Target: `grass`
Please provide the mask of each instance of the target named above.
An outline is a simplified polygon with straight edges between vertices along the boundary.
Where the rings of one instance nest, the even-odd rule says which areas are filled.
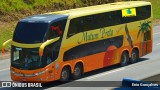
[[[100,4],[105,3],[108,1],[106,0],[97,0],[93,2],[92,0],[0,0],[0,49],[3,42],[11,38],[12,38],[13,32],[15,27],[18,20],[22,18],[30,15],[43,13],[46,12],[54,11],[59,10],[72,8],[86,6],[96,4]],[[160,11],[159,13],[160,7],[160,0],[144,0],[146,1],[150,1],[152,3],[153,7],[153,11],[154,19],[160,18]],[[113,2],[113,0],[108,0],[109,2]],[[120,1],[122,0],[118,0],[116,1]]]
[[[160,19],[160,0],[146,0],[149,1],[152,3],[153,11],[153,15],[154,19],[158,19],[156,18]]]
[[[9,13],[17,11],[15,12],[17,12],[25,10],[32,10],[42,7],[46,8],[51,6],[55,7],[53,6],[58,3],[59,4],[71,5],[75,3],[80,3],[80,0],[1,0],[0,3],[0,10],[4,12],[9,12]]]
[[[12,22],[8,24],[9,23],[3,23],[3,25],[1,21],[0,26],[1,24],[0,29],[0,50],[2,46],[2,43],[11,38],[12,38],[14,29],[16,25],[16,22]],[[8,46],[7,48],[9,48]]]

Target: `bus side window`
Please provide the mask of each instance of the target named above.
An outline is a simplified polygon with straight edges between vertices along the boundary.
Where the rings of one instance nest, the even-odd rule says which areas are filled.
[[[95,20],[95,15],[91,15],[83,17],[84,25],[83,24],[84,30],[84,31],[88,31],[91,30],[96,29],[97,23]]]
[[[62,21],[55,22],[50,25],[47,37],[47,39],[52,39],[58,37],[62,37],[63,36],[64,28],[65,30],[66,21],[68,20],[60,20]]]
[[[106,27],[107,23],[105,22],[107,22],[105,13],[103,13],[95,15],[95,20],[96,18],[95,22],[96,21],[95,25],[96,23],[96,29],[101,28],[102,28]]]
[[[136,7],[136,16],[128,17],[122,17],[121,19],[122,23],[127,23],[141,20],[144,20],[150,17],[151,15],[151,6],[149,5],[146,6]]]
[[[84,22],[81,16],[80,18],[76,18],[71,20],[70,23],[68,31],[67,38],[68,38],[74,35],[83,31],[83,28]]]
[[[58,32],[57,32],[51,28],[57,27],[53,25],[55,24],[52,24],[50,29],[49,30],[48,39],[52,39],[53,38],[58,37]]]
[[[68,38],[78,33],[87,31],[92,30],[97,28],[97,22],[95,18],[95,15],[88,15],[90,16],[86,16],[73,19],[70,21],[70,25],[68,31],[67,38]]]
[[[112,20],[112,16],[108,14],[106,14],[106,19],[107,23],[106,21],[106,26],[111,26],[112,24],[111,25]]]
[[[112,26],[117,25],[121,23],[121,12],[119,11],[113,11],[105,13],[106,14],[107,26]]]

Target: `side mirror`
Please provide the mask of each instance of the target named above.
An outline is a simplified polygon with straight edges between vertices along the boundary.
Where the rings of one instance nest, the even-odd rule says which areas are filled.
[[[39,49],[39,56],[43,56],[44,50],[45,47],[50,44],[59,40],[61,38],[59,37],[56,38],[48,40],[41,45]]]
[[[2,44],[2,53],[6,52],[5,51],[5,46],[13,41],[11,40],[13,39],[10,39],[8,40]]]

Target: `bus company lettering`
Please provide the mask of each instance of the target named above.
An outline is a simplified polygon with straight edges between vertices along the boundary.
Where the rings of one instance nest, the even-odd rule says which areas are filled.
[[[107,29],[104,28],[100,29],[100,33],[95,33],[83,32],[82,34],[82,38],[77,41],[78,44],[82,44],[80,43],[85,42],[92,40],[95,40],[99,38],[104,38],[108,36],[112,36],[113,34],[113,30],[109,29],[111,30],[105,30]]]
[[[81,39],[76,42],[79,44],[83,43],[81,42],[86,42],[92,40],[98,39],[99,35],[99,34],[96,33],[96,34],[85,32],[83,32],[82,37]]]
[[[104,28],[100,29],[101,37],[101,38],[105,38],[107,36],[112,36],[113,34],[113,30],[109,29],[111,30],[105,30],[107,29]]]

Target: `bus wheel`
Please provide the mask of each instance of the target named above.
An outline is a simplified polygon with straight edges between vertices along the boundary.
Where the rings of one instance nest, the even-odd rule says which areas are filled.
[[[121,60],[120,65],[122,66],[126,66],[127,65],[129,60],[129,56],[127,52],[123,52],[121,56]]]
[[[81,78],[83,72],[82,65],[80,64],[76,64],[76,65],[74,69],[73,75],[73,79],[77,79]]]
[[[60,81],[61,81],[65,82],[69,80],[69,73],[70,75],[69,70],[67,67],[64,67],[61,73]]]
[[[134,48],[131,55],[131,59],[130,62],[133,63],[137,62],[139,58],[139,54],[137,50],[135,49]]]

